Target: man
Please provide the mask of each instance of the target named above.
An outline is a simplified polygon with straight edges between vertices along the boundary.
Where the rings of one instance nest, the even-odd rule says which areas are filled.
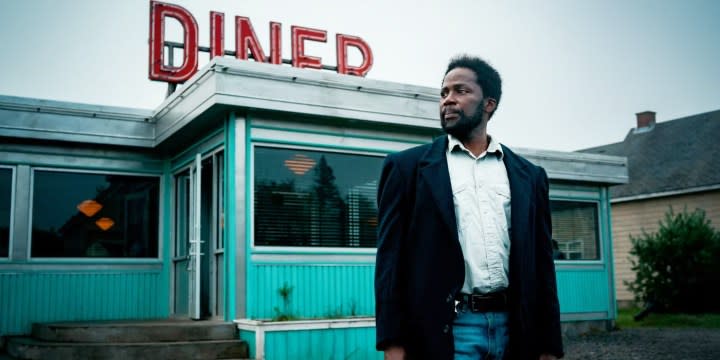
[[[375,279],[377,330],[377,349],[385,352],[385,359],[555,359],[563,356],[554,266],[552,257],[551,230],[547,175],[543,169],[518,156],[487,133],[487,125],[499,103],[501,95],[501,79],[496,70],[478,57],[460,56],[450,62],[442,84],[440,106],[440,123],[447,135],[437,139],[432,143],[389,155],[384,163],[378,190],[379,220],[378,245]]]

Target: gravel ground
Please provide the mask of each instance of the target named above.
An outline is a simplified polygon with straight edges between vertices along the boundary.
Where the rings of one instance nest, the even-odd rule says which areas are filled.
[[[568,337],[564,339],[565,350],[566,354],[563,360],[667,360],[671,359],[694,360],[720,360],[720,329],[695,329],[640,328],[636,329],[627,329],[608,332],[597,332],[585,335]],[[11,360],[6,354],[0,352],[0,360]]]
[[[595,333],[565,338],[565,359],[572,360],[576,359],[581,360],[620,359],[641,360],[685,359],[702,360],[720,360],[720,329],[697,329],[637,328]]]

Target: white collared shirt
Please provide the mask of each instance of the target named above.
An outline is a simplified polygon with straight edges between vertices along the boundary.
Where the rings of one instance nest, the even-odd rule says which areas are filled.
[[[465,262],[465,279],[461,292],[466,293],[491,293],[508,287],[509,255],[510,249],[509,228],[511,215],[510,210],[510,188],[506,169],[503,162],[504,155],[499,143],[490,136],[488,150],[476,157],[457,139],[448,134],[449,143],[446,154],[451,182],[459,239]]]

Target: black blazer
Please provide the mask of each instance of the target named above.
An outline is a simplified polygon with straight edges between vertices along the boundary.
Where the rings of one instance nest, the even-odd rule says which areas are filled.
[[[447,136],[442,136],[431,143],[386,156],[378,188],[379,224],[375,281],[377,348],[381,350],[390,345],[403,345],[411,359],[452,359],[454,355],[452,328],[454,316],[454,300],[464,281],[464,261],[459,241],[451,186],[446,158]],[[563,355],[555,274],[551,242],[551,218],[548,193],[548,181],[546,172],[503,146],[504,160],[510,184],[511,208],[509,288],[510,339],[505,359],[536,359],[542,353],[552,353],[559,357]]]

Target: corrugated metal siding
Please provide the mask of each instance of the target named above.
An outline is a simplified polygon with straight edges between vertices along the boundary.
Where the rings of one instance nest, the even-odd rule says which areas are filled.
[[[275,307],[283,311],[283,302],[277,290],[285,283],[293,287],[289,310],[295,316],[303,318],[334,317],[338,315],[374,315],[373,265],[291,265],[273,264],[255,266],[252,282],[254,291],[249,310],[250,318],[267,319],[276,316]],[[562,313],[593,313],[610,311],[609,302],[609,281],[606,266],[601,266],[596,270],[580,269],[582,270],[564,269],[557,271],[558,294]]]
[[[608,284],[608,275],[605,269],[602,268],[596,271],[592,270],[562,270],[557,272],[557,282],[561,313],[606,312],[610,311]]]
[[[161,318],[168,316],[168,286],[162,282],[162,273],[158,271],[148,272],[98,273],[0,273],[0,335],[29,333],[33,322],[126,319]]]
[[[357,360],[382,359],[382,353],[375,351],[375,327],[368,328],[331,329],[321,330],[310,330],[286,332],[267,332],[265,340],[265,359],[270,360],[301,359],[316,359],[339,360],[350,359]]]
[[[240,330],[238,331],[239,335],[239,340],[243,340],[247,343],[250,356],[256,356],[256,350],[255,346],[256,338],[255,332],[251,331],[244,330]]]
[[[293,315],[304,318],[331,317],[359,315],[374,315],[374,264],[305,265],[281,264],[261,264],[253,266],[251,283],[253,295],[249,303],[248,312],[249,317],[257,319],[271,318],[276,315],[275,308],[283,310],[283,301],[277,290],[286,283],[293,288],[290,300],[290,311]]]

